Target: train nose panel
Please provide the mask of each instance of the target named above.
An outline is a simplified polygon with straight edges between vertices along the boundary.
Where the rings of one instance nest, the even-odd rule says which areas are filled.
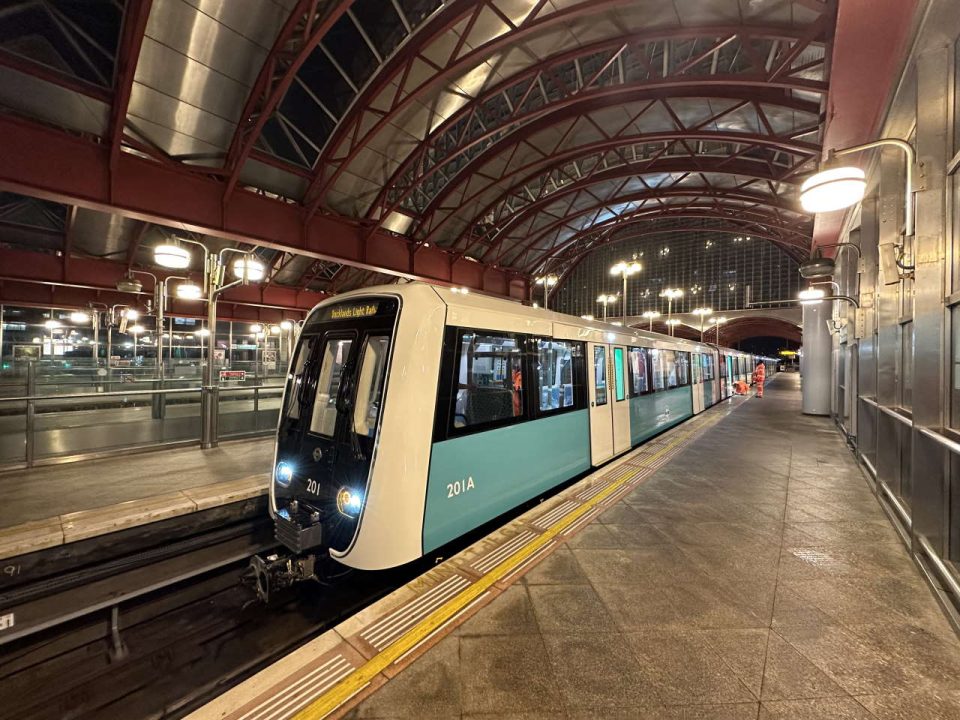
[[[276,515],[275,530],[275,537],[279,542],[292,551],[299,554],[307,550],[322,545],[324,539],[323,526],[319,518],[315,518],[314,514],[285,508]]]

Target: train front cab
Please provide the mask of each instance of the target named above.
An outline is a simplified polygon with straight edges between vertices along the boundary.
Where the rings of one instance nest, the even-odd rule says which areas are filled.
[[[337,553],[346,551],[356,534],[376,445],[393,337],[400,306],[400,298],[383,296],[366,298],[322,306],[310,314],[301,332],[288,377],[278,429],[274,476],[271,486],[271,510],[275,518],[277,539],[298,554],[319,546]]]

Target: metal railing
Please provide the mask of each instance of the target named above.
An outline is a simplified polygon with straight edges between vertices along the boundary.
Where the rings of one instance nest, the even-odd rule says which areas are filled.
[[[123,390],[86,393],[43,394],[36,392],[0,398],[0,471],[59,463],[164,447],[202,444],[206,447],[215,446],[220,439],[269,434],[275,431],[283,388],[280,384],[227,387],[153,388],[132,387]],[[213,412],[204,412],[208,405]]]

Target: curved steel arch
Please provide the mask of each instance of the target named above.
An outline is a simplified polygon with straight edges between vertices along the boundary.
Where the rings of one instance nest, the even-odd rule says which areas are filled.
[[[630,92],[611,93],[605,96],[589,96],[570,104],[560,112],[548,114],[529,123],[506,135],[472,159],[434,197],[422,212],[417,232],[428,226],[432,235],[434,228],[428,224],[445,199],[482,171],[484,165],[510,149],[524,143],[533,148],[528,140],[539,132],[569,120],[574,121],[571,130],[579,118],[589,118],[589,113],[637,101],[649,101],[645,108],[607,139],[594,143],[598,147],[613,148],[620,144],[626,145],[631,141],[622,134],[655,105],[677,98],[691,98],[735,100],[735,104],[689,128],[684,126],[651,133],[667,140],[684,141],[708,133],[701,128],[756,101],[738,86],[716,87],[696,83],[690,86],[677,84],[672,91],[661,96],[658,90],[645,86]],[[786,135],[746,133],[737,133],[730,131],[714,131],[718,140],[723,141],[727,135],[731,141],[773,147],[795,155],[816,156],[821,152],[818,144],[800,141],[795,138],[820,130],[818,125],[803,127]],[[541,164],[556,156],[559,161],[577,153],[578,147],[560,153],[552,152],[535,162]],[[492,178],[490,184],[497,183],[526,168],[520,168],[498,178]],[[773,104],[797,110],[797,103],[784,100]],[[382,216],[400,205],[395,205],[380,212]],[[371,205],[371,213],[377,209]]]
[[[537,168],[499,194],[479,211],[472,214],[475,222],[477,218],[484,217],[511,195],[518,195],[519,189],[541,176],[556,171],[564,164],[587,158],[599,152],[617,151],[621,147],[639,144],[664,142],[672,144],[688,142],[722,142],[742,145],[746,148],[763,147],[779,150],[808,159],[816,158],[820,152],[820,145],[750,133],[694,131],[666,131],[619,137],[578,146],[559,153],[552,153],[513,170],[477,189],[469,197],[461,199],[461,204],[469,203],[492,187],[531,168]],[[455,214],[450,213],[433,226],[420,240],[426,242],[434,242],[438,233]],[[637,168],[659,160],[662,155],[656,155],[651,158],[639,159],[632,163]],[[423,213],[424,223],[440,208],[432,205]],[[445,199],[451,191],[446,190],[436,196],[438,200]],[[490,158],[483,158],[483,162],[489,162]],[[713,158],[723,160],[728,158]]]
[[[689,219],[705,219],[747,223],[777,229],[795,236],[795,241],[785,238],[776,243],[798,259],[805,257],[809,250],[809,233],[783,224],[775,217],[767,214],[748,211],[739,206],[726,206],[721,203],[709,206],[682,206],[672,209],[652,208],[639,208],[635,211],[608,220],[576,233],[559,244],[545,251],[522,266],[523,272],[531,272],[539,268],[554,255],[562,251],[592,233],[600,233],[610,229],[611,225],[615,227],[638,220]]]
[[[537,199],[512,214],[507,222],[499,227],[492,239],[492,246],[498,245],[507,234],[528,218],[557,201],[573,193],[579,193],[595,185],[612,180],[627,179],[649,175],[670,173],[710,175],[728,175],[743,176],[770,182],[789,182],[767,168],[764,163],[740,160],[733,161],[729,158],[700,158],[691,163],[689,159],[679,161],[674,159],[662,160],[652,163],[640,163],[644,166],[640,169],[629,164],[598,173],[561,187],[554,192]],[[802,214],[797,208],[770,202],[774,195],[746,193],[740,192],[740,196],[751,195],[754,201],[789,212]],[[632,201],[633,197],[621,197],[617,196],[591,207],[600,209],[613,204]],[[705,189],[709,191],[715,189],[708,185],[699,188],[683,187],[684,194],[703,193]],[[718,188],[719,194],[732,197],[734,191]],[[460,245],[469,228],[460,237],[456,245]],[[487,260],[488,250],[480,260]],[[577,215],[584,214],[578,210]]]
[[[250,91],[228,151],[224,167],[230,172],[222,202],[227,203],[237,183],[244,165],[259,138],[266,123],[273,115],[303,64],[320,43],[327,32],[352,5],[353,0],[339,0],[320,18],[317,14],[317,0],[298,0],[283,26]],[[294,50],[290,46],[297,41],[301,44]]]
[[[357,97],[328,140],[317,162],[316,171],[305,196],[311,215],[317,209],[330,188],[371,136],[385,127],[395,114],[421,98],[423,94],[442,82],[453,80],[488,59],[491,54],[545,30],[584,16],[594,15],[632,4],[633,0],[588,0],[540,15],[548,0],[539,0],[520,23],[509,22],[512,29],[462,53],[471,30],[483,11],[491,8],[489,3],[472,0],[455,0],[429,20],[415,36],[421,47],[428,46],[430,40],[450,31],[466,18],[466,25],[446,60],[438,62],[420,55],[412,43],[408,43],[391,58]],[[413,89],[404,90],[414,63],[437,70]],[[365,123],[364,118],[374,105],[373,101],[386,93],[392,83],[397,87],[386,111],[381,106],[371,112],[378,117],[374,123]],[[343,157],[333,157],[345,141],[350,145]],[[807,43],[812,42],[827,24],[816,21],[817,32]],[[491,9],[503,19],[499,9]],[[737,31],[742,31],[742,26],[734,26]]]
[[[631,87],[667,88],[686,85],[716,86],[723,88],[745,85],[754,90],[752,100],[766,104],[784,104],[816,114],[820,111],[817,103],[784,97],[775,91],[790,89],[819,93],[826,93],[828,83],[776,73],[776,67],[767,72],[688,75],[689,70],[734,39],[750,41],[755,38],[802,42],[806,29],[763,26],[708,26],[704,27],[656,29],[643,33],[618,36],[555,54],[514,74],[482,93],[459,109],[421,140],[391,175],[367,212],[369,217],[385,204],[387,193],[401,185],[405,175],[419,166],[423,169],[408,186],[403,196],[392,201],[392,207],[399,206],[411,189],[472,148],[503,131],[504,127],[537,118],[565,104]],[[628,48],[679,39],[702,39],[721,39],[709,48],[665,75],[609,85],[597,85],[599,78]],[[571,88],[567,86],[558,100],[523,109],[528,98],[549,70],[572,61],[590,57],[608,51],[611,57],[593,75]],[[483,132],[468,137],[466,132],[484,104],[514,89],[524,89],[520,100],[495,126],[483,121]],[[447,154],[438,160],[431,150],[437,141],[462,122],[466,126],[455,147],[446,147]],[[553,82],[559,82],[555,74],[545,77]],[[655,70],[646,64],[651,76]]]

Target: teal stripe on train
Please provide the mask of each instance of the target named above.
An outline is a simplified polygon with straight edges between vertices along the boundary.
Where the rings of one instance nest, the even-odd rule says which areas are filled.
[[[424,553],[433,550],[526,501],[585,471],[590,468],[589,419],[588,410],[580,410],[551,417],[460,437],[434,444],[432,448],[423,529]]]
[[[692,416],[693,412],[692,391],[691,385],[631,398],[630,405],[631,444],[635,445]]]

